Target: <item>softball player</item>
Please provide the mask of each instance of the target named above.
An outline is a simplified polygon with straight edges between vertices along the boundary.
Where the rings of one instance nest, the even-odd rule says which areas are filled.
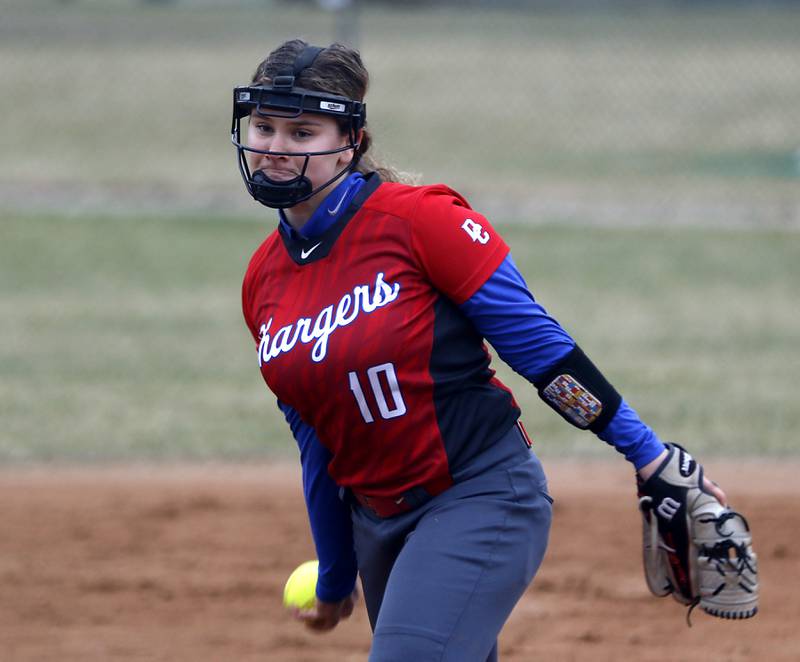
[[[328,630],[352,612],[356,575],[360,574],[373,637],[370,661],[497,661],[497,635],[543,559],[551,518],[551,502],[542,468],[519,421],[520,411],[511,392],[494,375],[484,340],[488,340],[508,364],[534,384],[543,400],[573,425],[594,431],[645,474],[665,455],[665,447],[551,316],[533,299],[502,238],[459,194],[442,185],[413,187],[399,182],[395,173],[371,162],[364,100],[369,77],[357,51],[335,44],[323,50],[296,39],[280,46],[259,65],[250,84],[234,89],[232,136],[246,188],[256,200],[279,211],[279,225],[253,254],[243,281],[243,315],[256,343],[258,365],[300,448],[305,499],[320,566],[316,609],[296,615],[313,629]]]

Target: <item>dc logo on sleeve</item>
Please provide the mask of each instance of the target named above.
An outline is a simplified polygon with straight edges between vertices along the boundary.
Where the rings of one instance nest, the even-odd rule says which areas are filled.
[[[468,235],[472,240],[474,242],[478,242],[484,245],[488,243],[490,236],[488,232],[483,230],[482,226],[474,221],[473,219],[467,218],[463,223],[461,227]]]

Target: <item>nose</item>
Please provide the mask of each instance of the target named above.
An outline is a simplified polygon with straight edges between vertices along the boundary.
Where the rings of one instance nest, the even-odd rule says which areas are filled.
[[[287,137],[283,131],[276,130],[271,137],[269,142],[268,151],[279,152],[285,152],[289,151],[288,148]]]

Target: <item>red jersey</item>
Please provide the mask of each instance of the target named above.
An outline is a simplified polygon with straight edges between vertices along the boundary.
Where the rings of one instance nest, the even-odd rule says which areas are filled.
[[[327,470],[337,484],[374,496],[397,495],[418,485],[447,481],[451,473],[505,433],[520,414],[509,390],[495,378],[483,340],[458,307],[488,279],[509,252],[506,244],[484,217],[472,210],[462,197],[443,185],[418,187],[382,182],[373,173],[355,197],[346,213],[322,235],[309,239],[294,237],[280,227],[255,251],[245,275],[242,292],[244,316],[256,342],[258,362],[265,381],[280,401],[294,408],[333,455]]]

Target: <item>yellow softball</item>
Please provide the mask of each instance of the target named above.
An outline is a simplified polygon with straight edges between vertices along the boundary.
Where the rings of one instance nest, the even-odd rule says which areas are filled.
[[[315,606],[316,594],[316,587],[318,575],[318,568],[319,564],[317,560],[305,562],[296,568],[290,575],[284,587],[283,600],[284,606],[290,608],[311,609]]]

